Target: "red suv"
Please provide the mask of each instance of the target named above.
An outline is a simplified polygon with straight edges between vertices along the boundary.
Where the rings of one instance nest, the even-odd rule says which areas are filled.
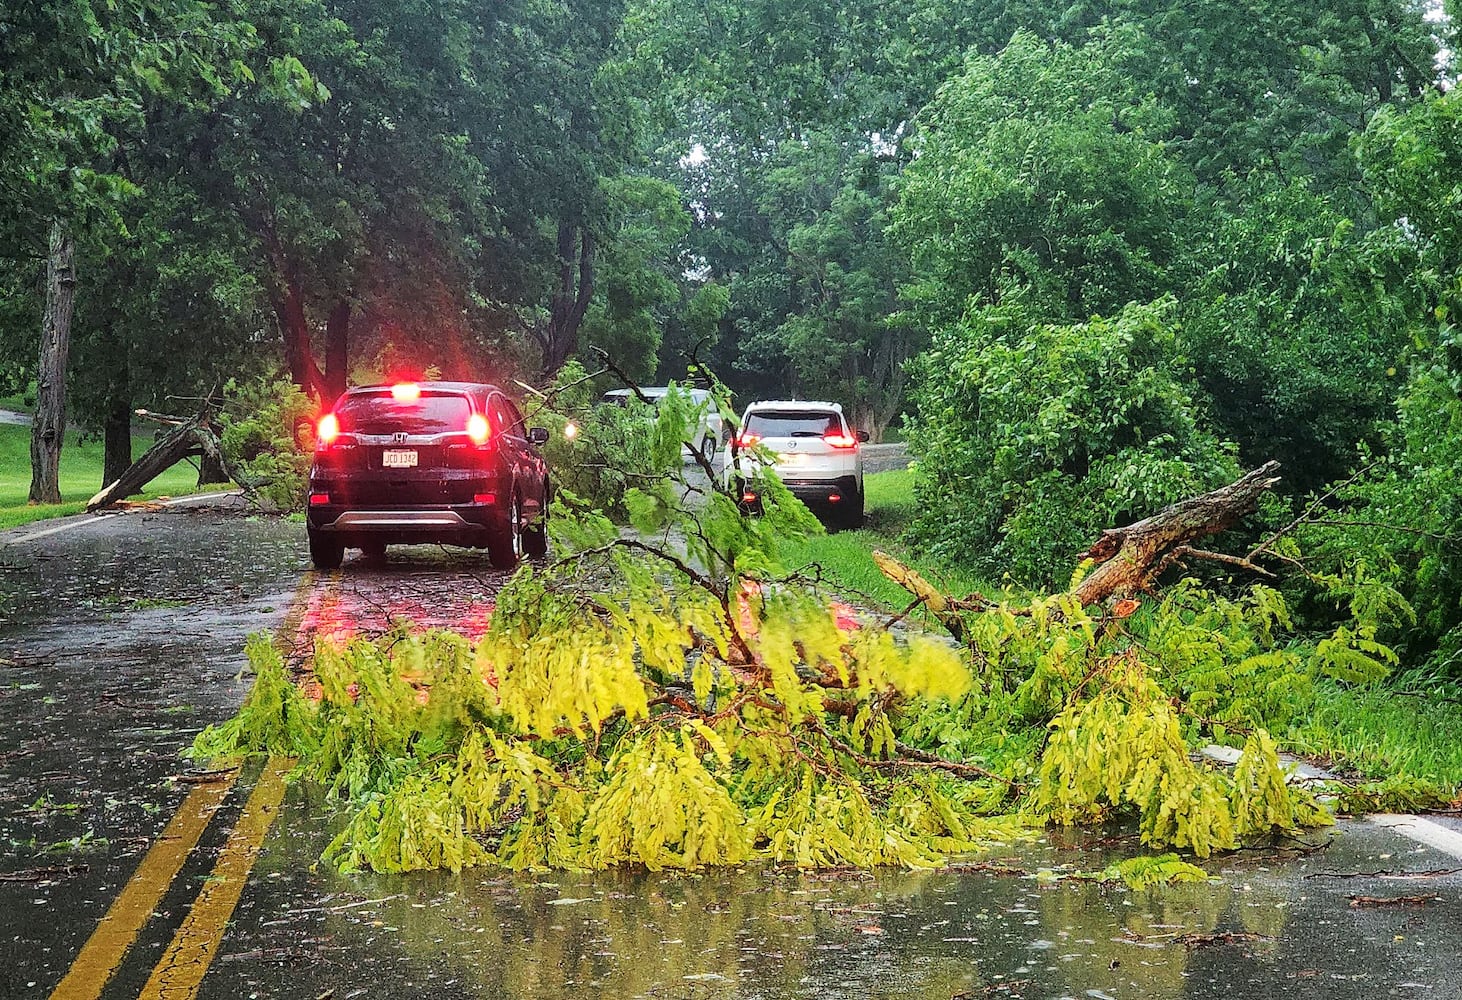
[[[339,567],[345,547],[361,548],[369,558],[383,558],[387,545],[427,542],[487,548],[493,565],[508,570],[525,555],[543,555],[547,549],[545,517],[549,498],[547,467],[536,446],[546,443],[549,433],[541,427],[527,428],[514,402],[496,386],[461,382],[425,382],[359,387],[348,390],[318,422],[313,466],[309,474],[307,525],[311,560],[321,570]]]

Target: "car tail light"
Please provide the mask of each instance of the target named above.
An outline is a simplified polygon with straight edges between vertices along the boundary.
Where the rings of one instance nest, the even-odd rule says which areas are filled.
[[[324,492],[314,492],[309,495],[309,504],[313,506],[329,505],[330,500],[329,494]]]
[[[830,432],[823,435],[823,439],[827,444],[836,449],[856,449],[858,444],[857,436],[840,433]]]
[[[736,438],[736,443],[738,448],[747,448],[753,446],[761,441],[761,436],[753,433],[743,433]]]
[[[473,502],[479,504],[496,504],[496,493],[492,492],[486,493],[478,493],[474,494]]]
[[[419,399],[421,393],[420,386],[412,381],[394,384],[391,389],[392,395],[395,400],[402,402],[413,402]]]
[[[754,503],[757,499],[757,495],[755,492],[747,491],[742,494],[742,503]]]
[[[841,494],[835,492],[830,494],[828,498],[829,502],[835,503],[840,502],[842,498]]]
[[[491,440],[491,429],[487,418],[481,414],[472,414],[468,419],[466,431],[473,443],[480,447],[485,446]]]
[[[340,428],[338,418],[332,413],[328,413],[321,417],[318,423],[316,433],[316,446],[317,450],[328,448],[340,434]]]

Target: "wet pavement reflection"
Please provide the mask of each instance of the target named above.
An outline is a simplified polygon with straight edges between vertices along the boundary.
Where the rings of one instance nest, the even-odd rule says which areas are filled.
[[[314,865],[338,821],[312,788],[292,786],[199,993],[202,997],[683,998],[758,997],[1075,998],[1462,997],[1462,881],[1456,873],[1407,880],[1352,873],[1452,871],[1462,862],[1364,822],[1319,832],[1307,849],[1247,851],[1208,864],[1216,882],[1139,891],[1059,877],[1139,852],[1122,830],[1076,836],[1059,833],[933,872],[800,872],[752,867],[687,875],[623,871],[596,874],[471,872],[402,876],[342,875]],[[246,634],[297,622],[301,658],[311,637],[378,633],[405,619],[481,633],[502,580],[481,554],[428,547],[393,549],[384,567],[351,557],[338,574],[315,574],[307,568],[302,525],[225,510],[124,516],[0,548],[0,997],[48,996],[190,788],[189,764],[177,755],[203,725],[230,715],[249,684],[238,676]],[[104,996],[136,996],[209,873],[258,769],[251,766],[166,894]],[[1437,895],[1414,906],[1356,908],[1349,896]]]

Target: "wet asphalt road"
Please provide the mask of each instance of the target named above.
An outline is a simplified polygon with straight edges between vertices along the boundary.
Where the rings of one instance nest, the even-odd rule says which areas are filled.
[[[995,853],[947,871],[809,874],[752,868],[690,876],[626,871],[606,874],[347,876],[310,868],[332,832],[329,811],[307,788],[292,787],[197,995],[208,998],[913,997],[1205,998],[1462,997],[1462,881],[1456,873],[1419,879],[1323,876],[1359,872],[1427,872],[1462,868],[1462,860],[1366,822],[1315,834],[1316,852],[1248,851],[1210,864],[1216,883],[1143,891],[1007,874],[999,868],[1090,870],[1137,849],[1129,839],[1047,837]],[[292,609],[304,632],[379,631],[396,615],[480,630],[501,579],[480,555],[424,547],[396,550],[383,570],[348,561],[336,582],[307,572],[302,526],[223,511],[188,509],[121,516],[23,541],[0,539],[0,997],[48,997],[190,788],[178,752],[205,723],[225,718],[243,696],[241,645],[248,632],[278,626]],[[241,778],[102,996],[136,997],[206,879],[254,779]],[[1346,897],[1434,895],[1441,898],[1415,907],[1354,908]],[[1227,933],[1227,942],[1186,945],[1181,937]]]

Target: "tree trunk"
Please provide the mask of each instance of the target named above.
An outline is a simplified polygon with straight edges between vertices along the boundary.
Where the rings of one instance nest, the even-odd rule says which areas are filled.
[[[577,350],[579,330],[593,295],[596,240],[586,227],[560,223],[558,241],[559,278],[546,327],[535,332],[543,354],[542,374],[545,381],[549,381]]]
[[[58,219],[53,224],[49,244],[46,297],[39,359],[37,404],[32,427],[31,453],[32,475],[29,497],[31,503],[60,503],[59,464],[66,425],[65,398],[67,362],[76,280],[74,269],[74,241],[67,227]]]
[[[104,431],[104,464],[102,485],[115,481],[132,463],[131,402],[126,396],[113,396],[105,418]]]
[[[1245,558],[1196,549],[1186,544],[1196,539],[1215,535],[1233,526],[1240,518],[1256,510],[1260,497],[1278,481],[1278,462],[1271,461],[1230,484],[1200,496],[1179,501],[1152,516],[1130,525],[1106,530],[1085,555],[1100,564],[1071,592],[1084,605],[1092,605],[1109,597],[1150,590],[1158,576],[1172,564],[1184,558],[1204,559],[1233,565],[1263,575],[1271,575]]]
[[[293,381],[302,391],[318,400],[324,396],[323,378],[315,361],[308,322],[301,291],[294,280],[286,280],[281,288],[275,290],[271,296],[283,343],[283,351]]]
[[[329,406],[346,390],[348,378],[348,338],[352,307],[348,298],[342,296],[337,301],[328,318],[326,329],[325,362],[322,380],[320,401],[322,406]]]
[[[195,451],[201,452],[204,464],[212,463],[223,469],[226,475],[225,481],[231,479],[249,492],[256,486],[238,470],[232,468],[223,454],[216,436],[208,425],[204,413],[172,428],[120,476],[88,501],[87,509],[92,511],[109,506],[144,489],[146,485],[163,472]]]

